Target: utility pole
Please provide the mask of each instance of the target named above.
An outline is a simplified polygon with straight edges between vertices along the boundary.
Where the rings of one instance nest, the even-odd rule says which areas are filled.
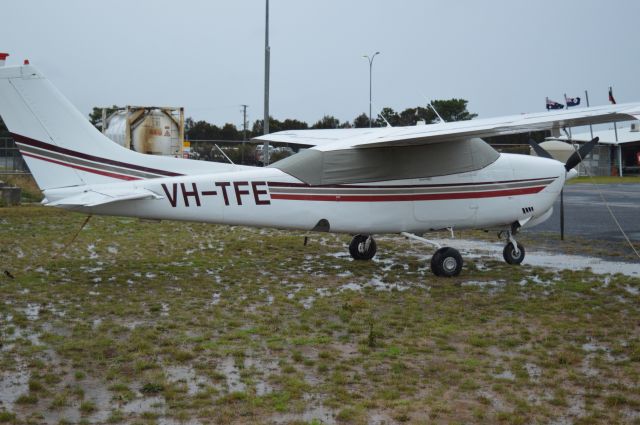
[[[266,0],[266,10],[265,33],[265,73],[264,96],[264,114],[263,129],[265,135],[269,133],[269,90],[270,68],[270,57],[269,34],[269,0]],[[263,147],[263,163],[265,166],[269,164],[269,142],[265,140]]]
[[[243,136],[241,154],[241,164],[244,165],[244,158],[245,146],[247,130],[247,109],[248,105],[244,104],[242,105],[241,105],[243,109]]]

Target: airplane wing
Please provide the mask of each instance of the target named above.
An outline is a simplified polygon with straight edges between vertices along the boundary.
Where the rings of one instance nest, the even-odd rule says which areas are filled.
[[[284,131],[257,137],[252,140],[288,143],[313,146],[320,150],[330,150],[352,148],[365,148],[419,145],[446,142],[479,137],[487,137],[546,130],[559,130],[563,128],[640,119],[640,102],[575,109],[525,114],[493,118],[406,127],[387,127],[381,128],[306,130]]]
[[[495,118],[454,122],[424,126],[406,127],[394,134],[385,135],[367,140],[357,141],[350,146],[362,148],[415,145],[434,143],[479,137],[487,137],[546,130],[559,130],[564,128],[640,119],[640,103],[611,105],[571,110],[553,111],[549,112],[526,114]]]
[[[153,192],[146,189],[119,190],[105,189],[98,191],[90,189],[79,194],[71,196],[52,202],[44,203],[48,206],[65,206],[70,207],[77,206],[92,207],[117,202],[129,200],[158,199],[164,198]]]

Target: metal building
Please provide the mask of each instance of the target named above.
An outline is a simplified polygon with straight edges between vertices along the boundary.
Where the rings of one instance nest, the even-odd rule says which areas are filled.
[[[617,128],[612,128],[604,130],[593,130],[593,137],[599,137],[599,142],[592,154],[583,161],[582,165],[589,169],[589,174],[594,175],[614,176],[635,175],[640,174],[640,122],[634,122],[628,127]],[[572,139],[574,142],[581,143],[589,141],[592,138],[590,133],[572,134]]]

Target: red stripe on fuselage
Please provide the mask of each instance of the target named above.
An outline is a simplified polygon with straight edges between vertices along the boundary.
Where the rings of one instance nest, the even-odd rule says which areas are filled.
[[[546,186],[539,186],[517,189],[512,189],[481,192],[472,192],[450,193],[428,194],[386,195],[322,195],[300,194],[271,194],[271,199],[276,200],[293,200],[316,201],[353,202],[381,202],[414,201],[447,200],[499,197],[532,194],[542,191]]]
[[[77,169],[95,174],[101,175],[105,176],[129,181],[134,180],[140,180],[140,178],[99,170],[85,167],[73,164],[66,163],[49,158],[43,157],[22,151],[21,154],[27,156],[37,159],[53,163],[71,168]]]

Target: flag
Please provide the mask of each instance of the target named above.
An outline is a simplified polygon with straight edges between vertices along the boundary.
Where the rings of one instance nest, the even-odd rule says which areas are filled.
[[[580,97],[570,98],[567,97],[565,93],[564,98],[565,96],[565,101],[567,108],[575,106],[578,106],[580,103]]]
[[[610,103],[612,104],[616,104],[616,101],[613,95],[612,91],[612,87],[609,87],[609,92],[608,94]]]
[[[564,107],[564,105],[549,99],[547,96],[546,101],[546,108],[547,110],[554,109],[563,109]]]

